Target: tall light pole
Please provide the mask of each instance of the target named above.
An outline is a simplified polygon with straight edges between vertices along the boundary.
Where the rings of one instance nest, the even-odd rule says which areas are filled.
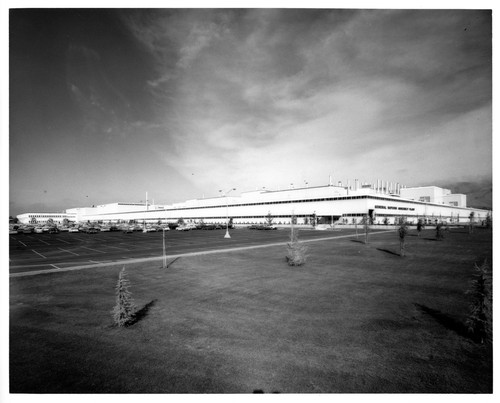
[[[231,238],[229,232],[228,227],[229,223],[228,210],[228,203],[227,194],[234,190],[236,190],[236,188],[232,188],[224,192],[223,190],[219,190],[219,192],[223,193],[223,194],[226,199],[226,214],[227,218],[226,229],[226,233],[224,237],[225,238]]]
[[[163,269],[165,269],[167,265],[166,264],[166,254],[165,237],[165,227],[162,228],[163,232]]]

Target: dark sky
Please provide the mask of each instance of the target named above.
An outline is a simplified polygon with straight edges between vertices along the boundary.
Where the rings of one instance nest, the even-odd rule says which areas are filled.
[[[265,187],[271,189],[327,183],[330,173],[336,180],[389,180],[410,186],[446,182],[491,179],[492,108],[491,11],[461,10],[410,10],[148,9],[10,9],[9,22],[10,215],[30,211],[54,211],[93,204],[145,200],[145,192],[159,204],[218,195],[218,190],[236,187],[239,192]]]

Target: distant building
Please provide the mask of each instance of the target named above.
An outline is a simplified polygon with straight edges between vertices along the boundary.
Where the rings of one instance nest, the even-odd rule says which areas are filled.
[[[450,189],[445,189],[435,186],[427,186],[423,187],[402,188],[400,191],[400,196],[405,199],[414,200],[431,203],[442,204],[458,207],[466,207],[466,195],[462,194],[451,194]]]
[[[374,223],[394,223],[404,216],[410,222],[416,223],[420,218],[430,223],[441,221],[451,223],[468,222],[470,213],[474,211],[474,219],[479,222],[486,218],[488,210],[466,207],[466,195],[452,193],[447,189],[431,186],[407,188],[395,183],[379,181],[375,184],[361,184],[356,179],[353,186],[339,184],[314,187],[296,188],[275,191],[269,190],[260,190],[245,192],[238,196],[219,197],[190,200],[169,205],[149,205],[145,203],[114,203],[88,207],[72,208],[55,218],[81,222],[127,222],[133,220],[139,222],[174,222],[181,218],[187,222],[198,222],[202,220],[207,223],[217,222],[225,223],[228,217],[232,219],[234,224],[264,223],[270,215],[276,224],[289,224],[293,214],[299,224],[310,223],[313,216],[319,223],[329,224],[336,223],[346,223],[350,224],[360,222],[364,216],[369,216]],[[33,219],[47,219],[47,215],[36,217],[36,213],[28,213],[17,216],[20,222],[28,223]]]
[[[75,216],[72,214],[67,212],[65,213],[26,213],[17,215],[19,222],[23,224],[27,224],[38,225],[36,224],[44,225],[50,222],[56,224],[63,224],[64,220],[75,221]]]

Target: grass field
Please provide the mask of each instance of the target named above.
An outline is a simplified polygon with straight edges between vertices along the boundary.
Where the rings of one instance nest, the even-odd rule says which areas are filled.
[[[492,261],[492,233],[478,228],[471,237],[465,230],[448,233],[443,241],[435,241],[433,230],[424,231],[419,238],[412,232],[408,238],[405,258],[399,257],[399,241],[396,232],[371,237],[368,245],[350,238],[308,243],[309,257],[305,267],[288,267],[285,261],[285,246],[181,258],[164,271],[153,263],[126,266],[134,299],[140,310],[135,324],[121,329],[113,325],[111,312],[115,303],[114,290],[121,266],[10,279],[10,393],[251,393],[255,391],[289,393],[406,393],[492,393],[492,345],[474,343],[463,331],[468,310],[468,290],[475,262]]]

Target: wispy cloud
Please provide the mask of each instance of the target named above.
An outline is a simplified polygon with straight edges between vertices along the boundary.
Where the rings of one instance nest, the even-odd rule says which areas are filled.
[[[175,150],[168,160],[181,170],[198,170],[197,184],[228,181],[255,184],[287,181],[287,176],[306,175],[317,177],[334,168],[344,176],[364,174],[369,177],[378,170],[385,175],[390,174],[383,151],[390,146],[392,156],[408,153],[407,145],[434,134],[436,146],[448,133],[446,129],[481,110],[487,110],[491,102],[491,51],[488,13],[455,11],[216,10],[175,11],[154,16],[148,13],[127,15],[128,25],[137,38],[156,57],[158,77],[149,82],[159,100],[158,109]],[[464,153],[460,145],[471,133],[459,129],[457,145],[450,145],[454,154]],[[491,139],[485,126],[479,130],[485,145]],[[430,144],[427,150],[437,158],[440,153]],[[361,161],[353,172],[352,158]],[[473,152],[472,160],[483,157]]]

